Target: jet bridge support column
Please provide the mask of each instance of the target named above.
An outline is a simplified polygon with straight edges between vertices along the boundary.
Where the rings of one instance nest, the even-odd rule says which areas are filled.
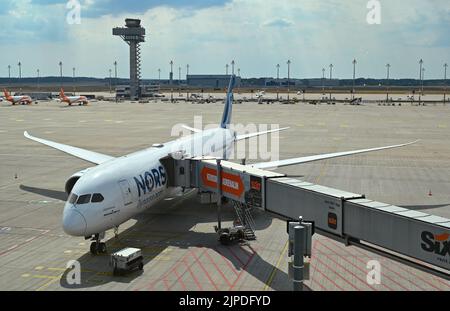
[[[305,240],[305,228],[302,226],[296,226],[294,229],[294,254],[293,277],[294,275],[293,282],[293,291],[303,291],[304,273],[304,264],[303,243],[301,242]]]
[[[302,217],[300,217],[298,222],[288,222],[289,246],[289,257],[293,257],[293,262],[289,262],[289,275],[292,279],[293,283],[293,291],[303,291],[304,280],[308,278],[308,268],[305,269],[304,257],[311,257],[311,249],[313,230],[313,224],[311,223],[304,222]]]

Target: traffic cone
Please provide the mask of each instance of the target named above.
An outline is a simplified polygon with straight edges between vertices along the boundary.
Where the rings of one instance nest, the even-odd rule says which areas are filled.
[[[432,196],[432,191],[430,189],[429,194],[429,196]]]

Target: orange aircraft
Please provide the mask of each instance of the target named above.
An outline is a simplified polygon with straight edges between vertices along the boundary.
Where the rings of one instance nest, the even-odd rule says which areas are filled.
[[[12,105],[18,104],[22,104],[22,105],[26,104],[28,105],[32,104],[32,100],[30,96],[26,95],[15,96],[11,96],[9,92],[5,89],[4,91],[4,95],[5,95],[4,99],[12,103]]]
[[[66,96],[64,93],[64,89],[63,91],[62,87],[59,95],[60,97],[60,101],[63,102],[67,103],[70,107],[72,104],[87,105],[88,105],[88,99],[84,96]]]

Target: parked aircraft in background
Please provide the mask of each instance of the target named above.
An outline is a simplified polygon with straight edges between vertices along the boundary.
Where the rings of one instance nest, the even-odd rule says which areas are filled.
[[[32,104],[32,100],[30,96],[26,95],[14,96],[10,95],[10,94],[5,88],[4,93],[4,99],[12,103],[12,105],[20,104],[24,105],[25,104],[29,105]]]
[[[62,87],[60,91],[59,98],[60,102],[64,102],[68,104],[70,107],[72,104],[87,105],[88,105],[88,99],[84,96],[66,96]]]

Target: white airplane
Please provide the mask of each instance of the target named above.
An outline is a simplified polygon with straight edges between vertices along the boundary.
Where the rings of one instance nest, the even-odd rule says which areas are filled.
[[[59,96],[59,100],[60,102],[64,102],[67,103],[70,107],[72,104],[87,105],[88,105],[88,99],[84,96],[67,96],[64,94],[64,90],[61,88]]]
[[[236,141],[284,130],[288,128],[272,130],[258,133],[239,135],[230,128],[232,112],[233,90],[236,76],[232,76],[227,95],[220,127],[203,131],[186,126],[193,134],[173,141],[118,158],[34,137],[25,132],[25,137],[96,165],[71,176],[65,184],[65,190],[69,194],[69,198],[64,208],[62,222],[63,229],[69,235],[92,240],[90,250],[92,254],[106,253],[106,244],[101,242],[107,230],[116,229],[134,216],[150,208],[165,198],[174,194],[176,189],[168,187],[168,178],[166,170],[160,160],[178,151],[193,156],[206,156],[215,154],[219,152],[224,155],[225,159],[231,155],[231,151]],[[350,155],[406,146],[410,144],[392,146],[314,156],[254,164],[248,166],[264,169],[286,166]]]
[[[12,105],[19,104],[25,104],[29,105],[32,104],[32,100],[30,96],[27,95],[15,96],[10,95],[10,94],[5,88],[4,93],[4,99],[12,103]]]

